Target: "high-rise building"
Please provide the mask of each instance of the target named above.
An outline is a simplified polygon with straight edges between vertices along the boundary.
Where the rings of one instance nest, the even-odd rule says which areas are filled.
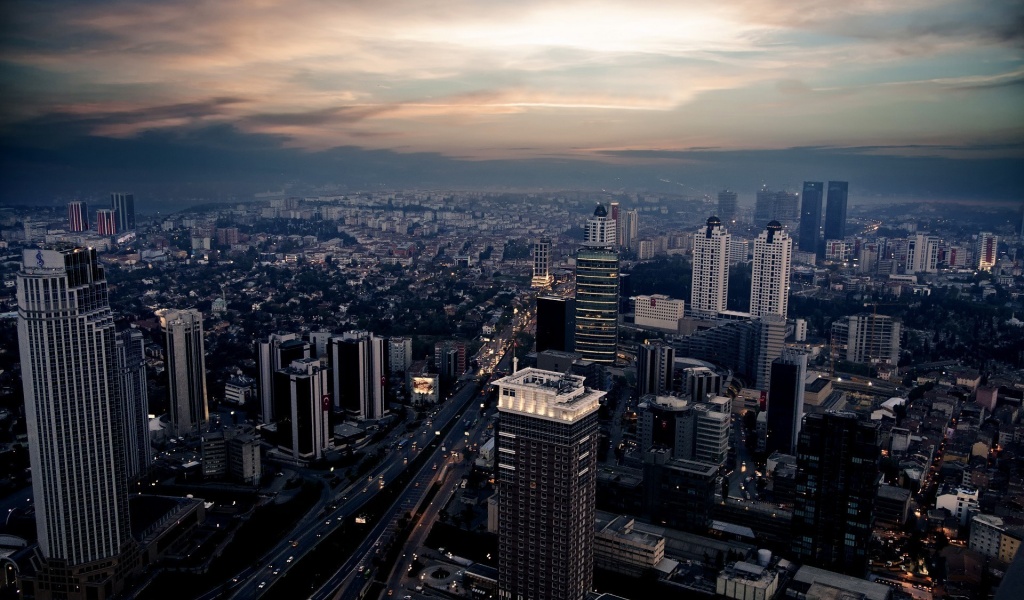
[[[96,213],[97,231],[98,235],[103,236],[114,236],[118,231],[117,227],[116,212],[110,209],[98,209]]]
[[[855,576],[863,576],[867,565],[866,552],[870,542],[874,500],[879,471],[879,422],[859,421],[855,413],[832,411],[824,413],[812,413],[805,415],[798,442],[795,507],[792,520],[792,550],[800,562]]]
[[[553,277],[551,273],[551,238],[541,238],[534,241],[533,246],[533,270],[532,287],[537,288],[546,288],[550,287],[553,281]]]
[[[584,387],[583,377],[527,368],[494,382],[498,389],[500,419],[497,440],[499,562],[498,577],[498,597],[502,600],[583,600],[592,583],[599,403],[604,393]]]
[[[454,379],[459,377],[466,372],[467,368],[466,355],[466,346],[465,342],[457,340],[443,340],[436,343],[434,347],[434,365],[438,373],[443,377]]]
[[[299,460],[315,460],[323,457],[325,451],[333,446],[328,420],[331,404],[329,389],[329,370],[322,360],[317,358],[302,358],[294,361],[286,367],[275,372],[274,377],[277,429],[280,436],[279,448]]]
[[[137,329],[128,329],[117,333],[115,341],[122,415],[121,419],[124,426],[126,462],[126,475],[129,482],[135,482],[147,472],[152,462],[152,451],[150,445],[148,411],[148,390],[146,374],[145,343],[141,332]]]
[[[199,434],[208,421],[208,411],[202,314],[196,309],[162,310],[157,312],[166,335],[166,369],[169,376],[168,390],[171,425],[176,436]]]
[[[731,416],[727,408],[728,398],[715,398],[710,401],[692,401],[670,396],[647,395],[642,397],[638,408],[638,431],[642,452],[654,448],[668,448],[673,459],[696,460],[723,466],[728,456],[728,450]]]
[[[121,232],[134,230],[136,227],[135,210],[134,195],[129,193],[111,193],[111,210],[116,213],[117,227],[117,231]]]
[[[637,388],[639,396],[644,396],[649,394],[662,395],[668,394],[672,390],[675,355],[675,350],[672,346],[660,341],[641,343],[637,349]]]
[[[781,224],[773,220],[754,242],[750,305],[751,318],[769,315],[787,316],[790,282],[792,247],[792,238],[782,230]]]
[[[804,381],[806,377],[807,355],[800,352],[792,351],[784,351],[783,356],[773,361],[771,369],[771,382],[767,400],[767,437],[765,441],[766,454],[770,454],[776,451],[786,454],[794,454],[803,415],[804,395]]]
[[[343,410],[349,418],[361,420],[371,420],[383,417],[388,353],[386,349],[386,340],[365,331],[350,331],[330,339],[328,346],[328,354],[330,358],[333,405],[336,410]]]
[[[775,201],[775,219],[789,226],[794,226],[799,220],[801,214],[800,207],[800,199],[798,194],[792,192],[782,191],[777,191]]]
[[[863,242],[860,247],[858,259],[858,271],[862,273],[874,273],[878,268],[879,259],[881,255],[881,244],[874,242]]]
[[[638,235],[638,228],[639,214],[636,209],[631,209],[620,212],[620,217],[615,220],[617,236],[618,246],[624,249],[632,249],[637,241]]]
[[[908,240],[907,273],[934,273],[938,271],[940,241],[938,237],[922,233],[918,233]]]
[[[775,192],[771,190],[766,186],[762,186],[755,194],[754,221],[755,228],[763,228],[769,222],[775,219],[775,201],[776,197]]]
[[[73,201],[68,203],[68,219],[70,232],[81,232],[89,230],[88,208],[86,203],[82,201]]]
[[[725,223],[731,223],[736,219],[737,213],[737,193],[729,190],[724,190],[718,193],[717,215]]]
[[[828,181],[824,230],[824,240],[837,239],[845,239],[846,229],[848,183],[839,181]]]
[[[747,320],[721,320],[713,327],[696,332],[679,340],[676,345],[678,356],[696,358],[733,370],[735,376],[743,379],[747,387],[767,391],[770,380],[771,363],[782,354],[786,333],[786,319],[773,315]]]
[[[884,363],[898,366],[900,353],[901,322],[890,316],[871,313],[861,313],[837,319],[832,325],[832,338],[839,355],[846,361],[867,364]]]
[[[643,479],[644,491],[644,514],[653,522],[679,529],[705,534],[710,526],[716,492],[720,489],[720,464],[671,458],[671,453],[664,449],[644,451]]]
[[[408,337],[392,337],[388,339],[388,358],[389,370],[390,374],[403,373],[408,370],[412,363],[413,358],[412,343],[412,339]]]
[[[295,333],[272,333],[257,342],[257,360],[258,364],[257,379],[257,387],[260,400],[261,411],[260,418],[263,423],[272,423],[276,417],[275,413],[274,388],[273,380],[275,372],[289,365],[296,360],[312,357],[312,345],[302,340]]]
[[[977,249],[976,253],[978,270],[991,271],[995,265],[998,257],[998,237],[989,232],[981,232],[978,237]]]
[[[818,252],[818,245],[820,237],[820,233],[822,210],[823,182],[804,181],[803,185],[798,246],[799,251],[814,253]]]
[[[584,359],[607,365],[615,363],[618,334],[619,274],[619,260],[617,252],[613,248],[615,237],[614,223],[607,215],[607,210],[599,204],[593,216],[587,223],[585,240],[577,255],[576,274],[574,348]]]
[[[25,249],[22,268],[17,277],[18,329],[26,419],[40,561],[36,572],[20,577],[21,592],[25,597],[105,600],[123,589],[125,575],[134,568],[129,522],[123,410],[119,403],[115,332],[104,272],[93,249],[58,250]]]
[[[575,299],[556,296],[537,296],[536,336],[536,349],[537,353],[549,350],[555,350],[563,352],[572,352],[574,345],[573,341],[575,326]]]
[[[728,288],[731,245],[731,237],[717,216],[707,218],[706,226],[697,231],[693,240],[693,257],[690,308],[692,313],[712,316],[727,309]]]

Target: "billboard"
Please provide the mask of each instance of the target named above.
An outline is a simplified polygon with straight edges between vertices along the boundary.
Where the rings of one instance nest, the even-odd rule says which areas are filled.
[[[436,379],[432,377],[414,377],[412,379],[412,383],[413,393],[419,395],[433,395],[435,392]]]

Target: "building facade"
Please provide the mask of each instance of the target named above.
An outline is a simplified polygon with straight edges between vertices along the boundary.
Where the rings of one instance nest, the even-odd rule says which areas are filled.
[[[199,434],[208,421],[208,411],[202,314],[196,309],[164,310],[159,312],[160,322],[166,336],[166,368],[169,378],[168,388],[171,425],[176,436]]]
[[[822,211],[823,183],[806,181],[803,184],[798,245],[798,249],[803,252],[817,253],[820,236],[820,232]]]
[[[331,371],[331,384],[332,404],[335,410],[344,411],[349,418],[360,420],[380,419],[384,413],[385,404],[384,400],[387,368],[386,340],[365,331],[352,331],[330,338],[328,348]]]
[[[750,314],[752,318],[768,315],[775,315],[783,318],[787,317],[790,283],[792,252],[792,238],[784,231],[779,221],[772,221],[754,242],[750,305]]]
[[[116,337],[104,272],[93,249],[62,250],[24,250],[22,268],[17,277],[18,333],[36,521],[40,567],[33,575],[21,578],[21,594],[35,598],[104,599],[120,591],[132,561],[128,557],[132,544],[129,527],[123,408],[119,405]]]
[[[274,373],[277,426],[280,439],[279,448],[298,460],[313,460],[323,458],[324,452],[332,447],[332,439],[328,421],[331,405],[329,390],[329,377],[330,371],[321,359],[306,358],[293,361],[290,365]]]
[[[584,387],[583,377],[527,368],[494,382],[498,389],[500,419],[497,440],[499,523],[499,598],[503,600],[583,600],[592,583],[599,403],[604,393]]]
[[[86,203],[82,201],[73,201],[68,203],[68,214],[69,232],[81,232],[88,231],[89,227],[88,208]]]
[[[824,240],[844,239],[846,234],[847,201],[848,197],[848,182],[836,181],[828,181],[824,234]]]
[[[575,299],[556,296],[538,296],[536,301],[537,305],[536,328],[536,348],[537,352],[552,350],[564,352],[572,352],[574,344],[573,342],[575,326]]]
[[[738,196],[736,192],[728,190],[724,190],[718,193],[717,214],[723,223],[731,223],[737,218],[737,202]]]
[[[637,327],[648,328],[670,331],[674,333],[679,331],[679,322],[684,316],[685,303],[681,300],[676,300],[664,295],[657,294],[648,296],[644,295],[635,297],[635,313],[634,322]]]
[[[648,394],[663,395],[667,394],[672,390],[675,355],[675,350],[671,345],[658,341],[641,343],[637,349],[637,387],[638,393],[641,397]]]
[[[695,234],[693,241],[693,261],[692,265],[690,311],[696,314],[713,316],[727,309],[728,281],[731,247],[731,237],[718,217],[713,216],[707,219],[706,225]]]
[[[552,243],[550,238],[541,238],[534,241],[532,249],[533,269],[532,287],[537,288],[545,289],[550,287],[554,280],[551,270],[551,253]]]
[[[275,419],[274,385],[273,380],[275,372],[297,360],[310,357],[312,352],[311,344],[301,340],[297,334],[291,333],[272,333],[257,342],[257,387],[260,400],[261,412],[261,423],[272,423]]]
[[[115,211],[108,209],[98,209],[96,213],[97,231],[98,235],[103,236],[113,236],[118,232],[116,215]]]
[[[806,377],[807,355],[794,351],[784,351],[782,356],[772,362],[771,382],[767,400],[767,433],[765,443],[765,452],[769,454],[777,451],[787,454],[794,454],[803,414],[804,396],[804,381]]]
[[[865,364],[883,363],[893,365],[899,365],[900,351],[901,322],[890,316],[870,313],[862,313],[841,318],[832,324],[832,338],[840,356],[846,361]]]
[[[606,209],[600,204],[587,222],[585,241],[577,254],[576,274],[574,351],[582,355],[584,359],[605,365],[615,364],[618,334],[619,279],[619,257],[613,246],[615,235],[614,221],[608,218]]]
[[[142,477],[148,470],[152,461],[152,452],[150,442],[148,412],[148,392],[145,357],[145,342],[139,329],[129,329],[117,333],[115,341],[119,384],[119,391],[121,398],[122,421],[125,433],[126,475],[129,482],[133,483]]]
[[[976,252],[977,265],[979,270],[991,271],[995,265],[998,257],[998,237],[989,232],[981,232],[978,237]]]
[[[111,193],[111,210],[115,212],[117,223],[117,231],[122,232],[134,230],[136,228],[135,209],[134,195],[130,193]]]

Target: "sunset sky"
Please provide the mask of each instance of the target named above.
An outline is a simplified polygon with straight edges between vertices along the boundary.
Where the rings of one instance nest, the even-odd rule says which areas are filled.
[[[702,161],[695,153],[772,152],[811,147],[833,155],[913,157],[1021,166],[1024,132],[1024,2],[967,0],[833,1],[794,0],[571,2],[464,0],[401,2],[387,0],[322,2],[291,0],[284,2],[5,2],[0,42],[0,129],[5,173],[42,168],[47,161],[66,160],[72,147],[127,148],[144,141],[151,152],[161,143],[209,144],[229,153],[248,139],[290,156],[322,157],[328,149],[425,153],[443,161],[580,160],[633,165]]]

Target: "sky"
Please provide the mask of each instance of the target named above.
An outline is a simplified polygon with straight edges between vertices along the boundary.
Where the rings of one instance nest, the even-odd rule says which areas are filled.
[[[677,1],[391,0],[200,2],[5,1],[0,11],[0,172],[0,200],[157,184],[196,193],[245,183],[272,186],[291,179],[387,186],[426,184],[611,187],[679,186],[745,187],[795,185],[804,179],[846,179],[863,194],[969,195],[1021,201],[1024,174],[1024,0],[697,0]]]

